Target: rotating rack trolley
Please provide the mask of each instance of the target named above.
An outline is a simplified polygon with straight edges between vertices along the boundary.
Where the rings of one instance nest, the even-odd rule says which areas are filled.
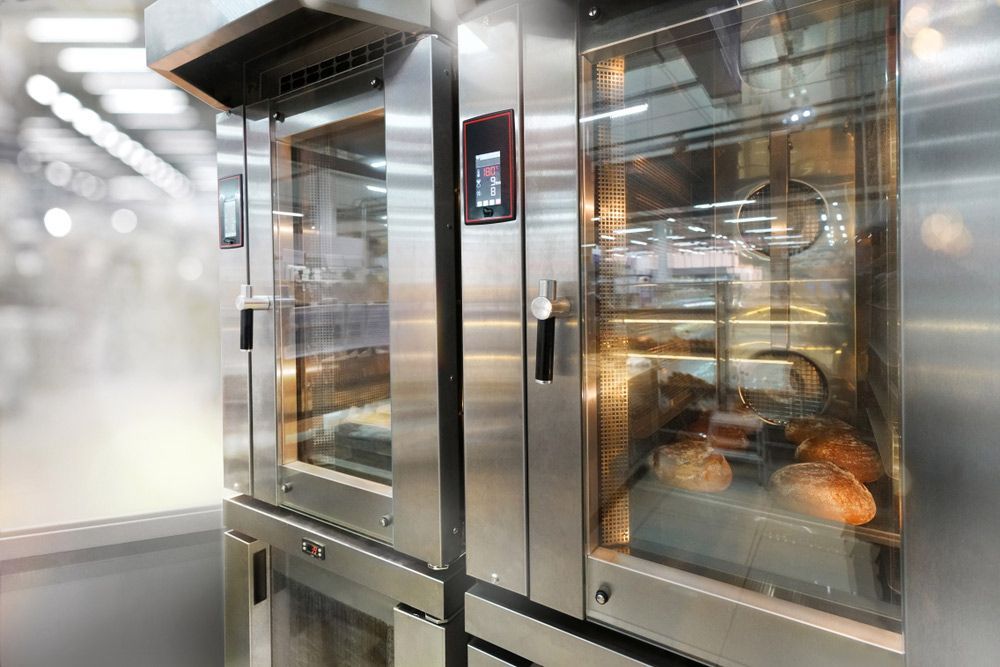
[[[159,0],[146,10],[149,66],[218,109],[219,228],[225,459],[226,665],[452,665],[466,662],[461,598],[466,589],[462,504],[457,251],[454,192],[454,60],[450,22],[427,2],[340,2]]]
[[[1000,8],[990,3],[919,3],[914,0],[811,0],[568,2],[486,2],[463,14],[458,28],[467,568],[478,582],[466,597],[471,664],[666,664],[688,660],[721,665],[988,665],[1000,654],[993,610],[1000,595],[993,556],[999,549],[996,429],[997,317],[995,187],[1000,128],[991,91],[998,85]]]

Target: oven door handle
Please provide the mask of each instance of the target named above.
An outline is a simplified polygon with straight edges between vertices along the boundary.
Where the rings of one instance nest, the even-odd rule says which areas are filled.
[[[565,297],[557,297],[557,281],[553,280],[543,279],[539,281],[538,296],[532,300],[530,307],[532,314],[537,319],[535,370],[535,381],[540,384],[551,384],[553,377],[553,371],[555,336],[555,319],[569,314],[571,307],[569,299]]]
[[[235,301],[235,308],[240,311],[240,350],[251,350],[253,346],[253,310],[270,310],[273,305],[273,296],[254,296],[250,285],[242,285],[241,290]]]

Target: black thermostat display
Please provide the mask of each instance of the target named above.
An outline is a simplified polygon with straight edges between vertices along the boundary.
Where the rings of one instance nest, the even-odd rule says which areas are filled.
[[[464,195],[466,224],[483,224],[510,220],[516,217],[516,190],[513,177],[515,168],[513,132],[513,110],[507,110],[467,120],[463,124],[465,183]]]
[[[219,179],[218,192],[219,237],[220,248],[227,248],[241,247],[243,243],[243,223],[241,195],[242,191],[242,179],[240,175]]]

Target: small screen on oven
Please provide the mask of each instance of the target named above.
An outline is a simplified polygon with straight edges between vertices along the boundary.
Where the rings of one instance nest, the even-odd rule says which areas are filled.
[[[500,167],[500,150],[475,155],[476,182],[475,187],[475,199],[477,207],[503,206]]]

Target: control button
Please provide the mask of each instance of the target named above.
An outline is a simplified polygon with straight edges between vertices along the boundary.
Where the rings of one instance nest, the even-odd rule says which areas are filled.
[[[484,217],[493,217],[494,213],[494,211],[492,207],[487,207],[483,208],[483,213]]]

